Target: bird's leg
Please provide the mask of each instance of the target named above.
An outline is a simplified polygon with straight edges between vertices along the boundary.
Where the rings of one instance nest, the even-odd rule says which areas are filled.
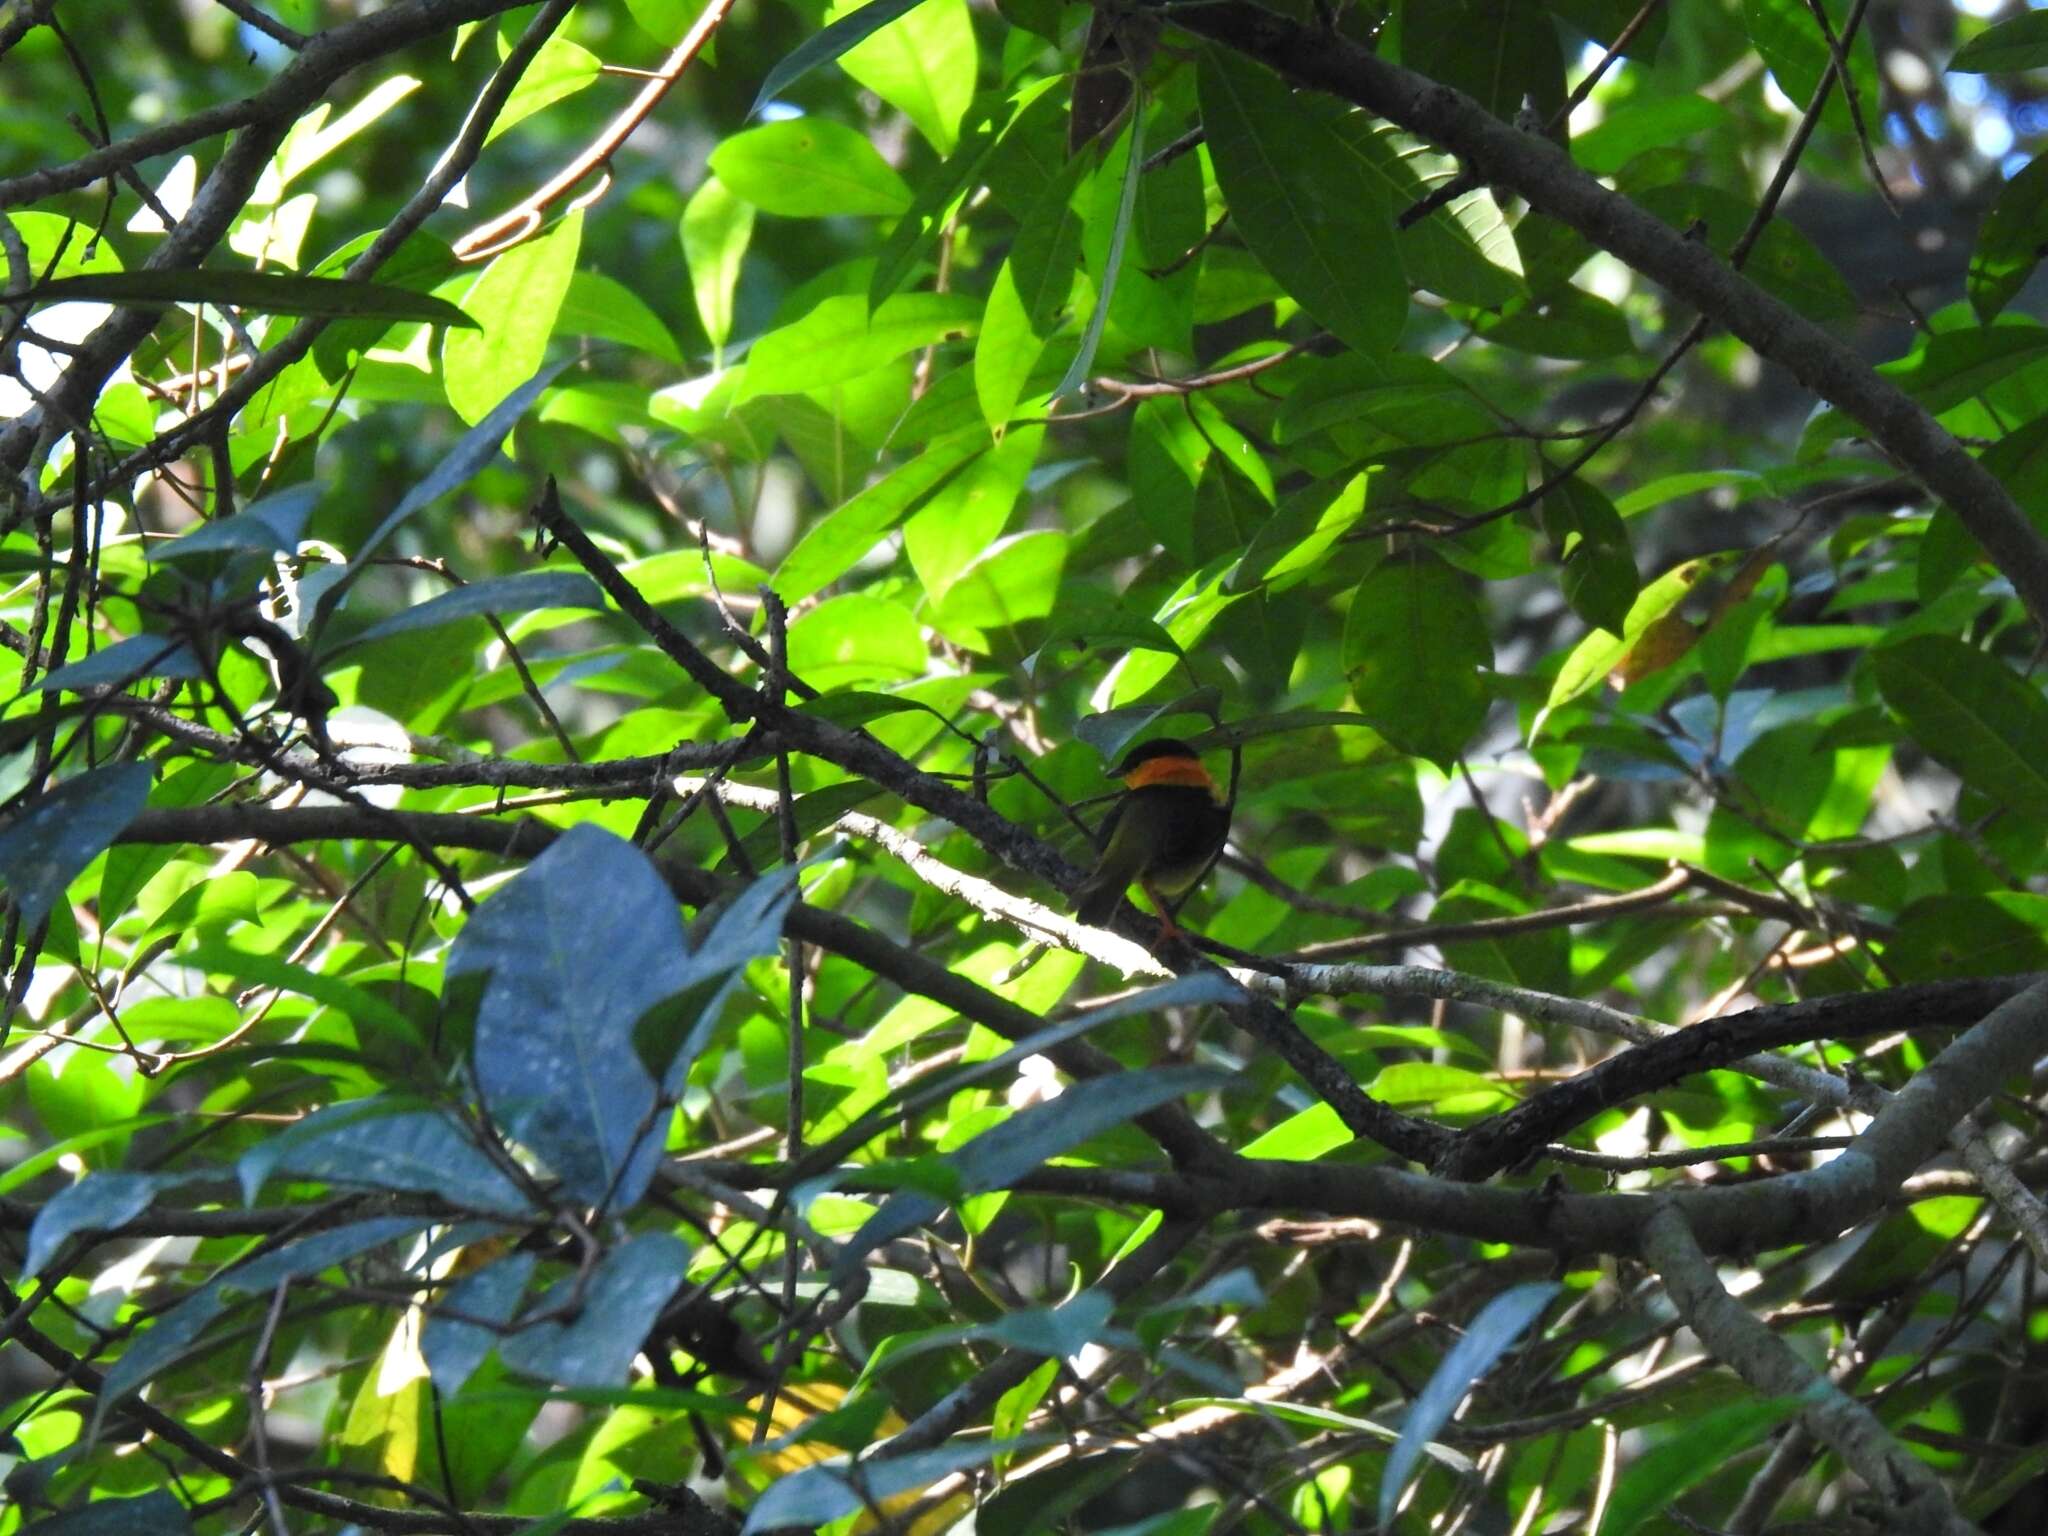
[[[1188,940],[1188,933],[1175,922],[1173,905],[1166,901],[1149,881],[1140,880],[1139,884],[1151,902],[1161,925],[1160,931],[1147,951],[1156,955],[1161,948],[1176,941]]]

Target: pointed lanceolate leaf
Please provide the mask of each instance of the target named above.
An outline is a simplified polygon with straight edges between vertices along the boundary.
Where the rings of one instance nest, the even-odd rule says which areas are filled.
[[[1968,271],[1968,293],[1979,322],[1990,323],[2029,280],[2048,245],[2048,159],[2036,157],[2004,184],[1980,224]]]
[[[836,59],[884,27],[915,8],[923,0],[874,0],[824,27],[778,61],[767,74],[747,115],[751,118],[787,88],[813,70]]]
[[[1478,1379],[1519,1339],[1561,1287],[1553,1282],[1535,1282],[1511,1287],[1487,1304],[1446,1356],[1411,1408],[1382,1474],[1378,1510],[1380,1529],[1391,1529],[1399,1495],[1428,1441],[1456,1410]]]
[[[477,1084],[495,1122],[545,1160],[572,1199],[619,1209],[639,1200],[662,1144],[655,1083],[633,1050],[634,1027],[643,1015],[691,984],[677,903],[644,853],[618,837],[586,824],[572,828],[475,912],[457,940],[447,966],[450,978],[477,973],[485,977],[475,1030],[474,1053]]]
[[[752,348],[739,387],[740,402],[766,395],[794,394],[856,379],[914,350],[975,332],[982,306],[968,295],[906,292],[886,300],[870,314],[865,296],[840,294],[824,299],[801,319],[763,335]]]
[[[1133,112],[1127,129],[1124,170],[1114,220],[1099,279],[1096,302],[1074,357],[1051,394],[1056,400],[1078,391],[1086,381],[1112,309],[1120,271],[1135,208],[1138,185],[1142,174],[1144,113]]]
[[[215,1278],[164,1315],[129,1346],[108,1370],[99,1395],[97,1416],[185,1356],[236,1294],[261,1295],[281,1284],[310,1277],[354,1257],[421,1232],[433,1223],[425,1217],[389,1217],[348,1224],[274,1249]]]
[[[989,436],[978,425],[947,434],[812,524],[784,559],[775,577],[774,588],[786,602],[795,603],[812,596],[854,567],[888,531],[900,523],[919,502],[942,486],[959,468],[988,448]]]
[[[718,1017],[720,1004],[742,967],[755,958],[777,951],[788,909],[797,896],[796,870],[782,867],[754,881],[711,920],[683,962],[676,991],[634,1022],[632,1046],[649,1073],[674,1091],[678,1089]]]
[[[1489,694],[1482,670],[1493,665],[1491,638],[1464,577],[1430,556],[1390,560],[1367,574],[1354,595],[1344,635],[1344,660],[1359,713],[1400,750],[1446,765],[1455,759],[1484,720]]]
[[[368,1252],[416,1234],[434,1224],[432,1218],[407,1216],[377,1218],[348,1224],[301,1239],[261,1255],[222,1274],[214,1282],[228,1293],[263,1295],[283,1283],[308,1278]]]
[[[422,1327],[420,1346],[437,1390],[446,1395],[456,1394],[502,1337],[501,1328],[515,1316],[538,1261],[536,1254],[515,1252],[468,1275],[448,1290]]]
[[[252,503],[240,513],[206,523],[194,531],[151,550],[151,558],[160,564],[204,555],[245,552],[290,553],[296,549],[307,519],[319,500],[324,488],[316,482],[305,482]]]
[[[2048,704],[2040,690],[1997,659],[1948,636],[1919,635],[1875,651],[1871,661],[1881,694],[1917,743],[1937,761],[1953,770],[1971,787],[2029,819],[2048,821]]]
[[[24,1279],[35,1276],[69,1237],[76,1233],[113,1231],[147,1210],[160,1191],[207,1175],[111,1171],[92,1173],[52,1198],[37,1213],[29,1231],[27,1251],[21,1270]]]
[[[144,678],[161,677],[195,679],[204,675],[199,659],[183,640],[159,634],[139,634],[125,638],[82,659],[53,670],[36,684],[37,691],[68,690],[75,692],[98,687],[125,687]]]
[[[532,1202],[500,1167],[490,1159],[444,1110],[412,1107],[396,1099],[371,1099],[332,1105],[250,1149],[236,1167],[246,1198],[252,1201],[274,1172],[354,1187],[438,1196],[457,1206],[495,1214],[532,1215]]]
[[[940,155],[950,155],[960,140],[960,126],[973,98],[979,59],[967,0],[924,0],[840,56],[840,66],[848,77],[906,116]],[[847,20],[871,7],[847,5]]]
[[[215,304],[269,313],[327,318],[410,321],[475,330],[478,323],[453,304],[433,296],[374,282],[254,271],[152,269],[61,278],[0,297],[0,304],[90,301],[134,307],[162,307],[178,304]]]
[[[1297,106],[1287,86],[1265,69],[1219,49],[1204,52],[1198,75],[1202,117],[1217,176],[1237,230],[1270,274],[1314,317],[1352,347],[1371,353],[1390,350],[1407,316],[1408,292],[1384,189],[1360,171],[1357,161],[1330,129]]]
[[[95,1431],[100,1416],[186,1354],[229,1303],[218,1284],[208,1283],[160,1316],[151,1327],[133,1339],[107,1369],[96,1400]]]
[[[1948,66],[1950,71],[1974,73],[2014,72],[2048,65],[2048,14],[2028,11],[1995,25],[1967,42],[1953,55]]]
[[[539,368],[558,327],[580,249],[583,220],[580,212],[572,212],[535,238],[510,247],[495,256],[464,292],[463,301],[482,324],[475,333],[448,333],[443,342],[441,375],[449,404],[465,422],[481,422],[502,399]]]
[[[900,215],[910,207],[913,195],[901,176],[861,132],[828,118],[806,116],[763,124],[728,137],[710,154],[709,168],[735,195],[768,213],[789,217]]]
[[[24,1527],[29,1536],[182,1536],[191,1530],[191,1517],[185,1505],[171,1492],[161,1489],[133,1497],[116,1497],[93,1500]]]
[[[604,594],[588,576],[568,571],[534,571],[476,582],[444,593],[386,618],[350,639],[341,649],[419,630],[437,627],[468,617],[528,612],[548,608],[604,609]]]
[[[1542,501],[1543,521],[1560,557],[1560,581],[1568,604],[1585,621],[1620,637],[1641,585],[1625,526],[1612,502],[1592,482],[1574,475],[1553,487]]]
[[[19,909],[26,929],[39,925],[62,898],[70,882],[92,862],[145,807],[152,777],[149,766],[138,763],[117,763],[76,776],[27,805],[0,834],[0,880]]]
[[[686,204],[678,226],[698,316],[715,350],[722,349],[732,333],[734,299],[741,266],[753,230],[755,214],[753,206],[735,197],[715,176],[706,178]]]
[[[1003,1188],[1067,1150],[1184,1095],[1226,1085],[1231,1075],[1209,1067],[1164,1067],[1090,1079],[1068,1088],[1056,1099],[1022,1110],[938,1160],[953,1170],[964,1195]],[[915,1229],[944,1208],[938,1201],[918,1192],[894,1194],[842,1247],[834,1273],[849,1274],[873,1248]]]
[[[530,1377],[566,1387],[613,1388],[622,1384],[654,1321],[683,1282],[691,1251],[678,1238],[663,1232],[648,1232],[632,1237],[605,1257],[581,1288],[580,1305],[567,1320],[548,1320],[513,1329],[499,1344],[500,1357],[508,1367]],[[545,1295],[537,1304],[540,1311],[553,1311],[577,1282],[573,1276]]]
[[[417,511],[475,477],[497,454],[506,436],[569,361],[565,360],[545,367],[503,400],[461,438],[447,455],[403,496],[397,506],[383,518],[361,546],[340,579],[324,590],[315,606],[313,628],[318,630],[382,545]]]

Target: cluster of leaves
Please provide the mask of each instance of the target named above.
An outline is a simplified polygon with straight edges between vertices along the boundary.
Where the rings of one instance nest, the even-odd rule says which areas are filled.
[[[2030,671],[2048,593],[2048,330],[2027,312],[2048,218],[2039,163],[2017,165],[1923,291],[1838,257],[1798,204],[1854,210],[1847,248],[1878,240],[1899,197],[1939,228],[1961,160],[1924,175],[1950,105],[1912,81],[2048,67],[2048,30],[2031,14],[1959,39],[1942,4],[1424,0],[1376,9],[880,0],[788,14],[682,0],[329,0],[152,7],[23,3],[0,11],[0,67],[27,107],[0,140],[0,637],[21,667],[0,721],[7,994],[0,1032],[0,1448],[12,1462],[0,1531],[225,1530],[315,1516],[377,1530],[857,1528],[1210,1531],[1761,1524],[1775,1513],[2023,1522],[2043,1466],[2035,1262],[2048,1259],[2025,975],[2048,964],[2048,702]],[[1072,927],[1051,912],[1090,860],[1106,762],[1163,733],[1228,763],[1234,847],[1185,915],[1208,951]],[[1869,1181],[1845,1194],[1824,1160],[1856,1134]],[[1715,1302],[1794,1341],[1776,1356]]]

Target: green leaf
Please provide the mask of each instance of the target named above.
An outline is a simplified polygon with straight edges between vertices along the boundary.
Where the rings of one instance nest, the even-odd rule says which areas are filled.
[[[1899,915],[1894,936],[1883,948],[1887,968],[1903,982],[1945,980],[1967,976],[2007,975],[2048,968],[2048,897],[2020,891],[1944,891],[1910,903]]]
[[[637,23],[652,37],[666,47],[673,46],[684,36],[690,25],[704,9],[704,0],[627,0],[627,7]]]
[[[794,1527],[812,1528],[924,1486],[956,1472],[985,1464],[1002,1452],[1041,1442],[1036,1438],[1006,1442],[984,1440],[847,1465],[843,1459],[807,1465],[772,1482],[753,1505],[741,1530],[741,1536]]]
[[[1733,560],[1734,555],[1725,553],[1686,561],[1643,587],[1629,610],[1619,637],[1606,630],[1595,630],[1568,654],[1554,681],[1544,707],[1544,715],[1596,687],[1618,668],[1644,634],[1675,611],[1700,580]],[[1530,732],[1532,739],[1541,729],[1541,716]]]
[[[239,513],[209,521],[192,532],[151,548],[151,559],[159,564],[206,555],[246,552],[295,553],[306,523],[324,490],[318,482],[306,482],[275,493],[249,505]]]
[[[517,245],[493,258],[462,298],[481,325],[479,332],[451,334],[443,345],[444,380],[450,404],[472,426],[540,367],[571,283],[581,239],[583,217],[579,210],[568,215],[540,237]]]
[[[1145,114],[1132,111],[1127,129],[1120,135],[1116,147],[1122,156],[1117,201],[1107,209],[1098,201],[1098,220],[1106,211],[1109,229],[1096,279],[1096,300],[1075,355],[1051,394],[1057,400],[1081,390],[1093,368],[1095,357],[1114,305],[1125,250],[1132,223],[1143,166],[1143,134]],[[1098,172],[1098,182],[1109,173],[1108,162]]]
[[[943,229],[956,217],[969,190],[980,181],[980,174],[1010,123],[986,108],[976,111],[961,142],[937,170],[923,175],[914,189],[913,201],[878,247],[867,289],[871,309],[899,290],[937,241]]]
[[[1045,435],[1043,427],[1031,427],[1012,432],[940,489],[904,527],[905,552],[928,601],[942,605],[953,583],[971,562],[984,555],[1008,522]]]
[[[168,1489],[160,1489],[132,1497],[113,1497],[95,1500],[22,1527],[35,1536],[184,1536],[191,1528],[191,1516],[185,1505]]]
[[[94,1431],[105,1413],[188,1352],[214,1320],[227,1308],[228,1300],[217,1284],[205,1284],[159,1317],[145,1332],[130,1341],[121,1355],[108,1366],[95,1404]]]
[[[2048,530],[2048,416],[2039,416],[2001,437],[1980,455],[1979,463],[2004,484],[2038,530]],[[1976,558],[1982,550],[1964,533],[1967,553],[1960,558]]]
[[[185,642],[172,636],[144,634],[131,636],[48,673],[34,685],[33,692],[68,690],[75,692],[102,687],[124,687],[145,677],[195,679],[206,675],[198,658]]]
[[[632,1047],[649,1073],[673,1092],[698,1056],[720,1018],[722,1003],[744,965],[778,949],[788,909],[796,895],[796,870],[785,867],[751,880],[708,924],[700,923],[683,963],[679,990],[632,1023]],[[839,813],[807,825],[808,804],[851,786],[871,797],[876,788],[856,779],[798,799],[799,836],[810,836]],[[762,828],[768,847],[753,850],[762,863],[775,856],[775,820],[769,817]]]
[[[1541,504],[1545,527],[1562,556],[1560,576],[1567,603],[1586,622],[1620,637],[1641,586],[1625,525],[1615,507],[1593,483],[1576,474],[1548,491]],[[1546,478],[1552,472],[1547,464],[1538,464]]]
[[[1152,649],[1169,654],[1178,654],[1178,646],[1166,629],[1151,617],[1134,611],[1099,589],[1069,585],[1048,627],[1042,648],[1049,651],[1062,642],[1077,644],[1085,648],[1102,648],[1115,645]]]
[[[925,674],[929,661],[926,645],[914,616],[899,604],[862,592],[828,599],[791,623],[788,639],[788,661],[793,673],[826,693],[850,683],[900,681]]]
[[[1968,73],[2017,72],[2048,65],[2048,15],[2030,11],[1994,25],[1970,39],[1954,54],[1948,66],[1950,71]]]
[[[479,329],[480,320],[445,300],[406,289],[362,280],[308,277],[272,272],[195,269],[168,269],[125,272],[113,271],[58,278],[0,296],[0,304],[50,304],[85,300],[146,309],[185,304],[207,304],[279,314],[338,319],[371,319],[421,322],[465,330]]]
[[[1564,928],[1507,935],[1444,941],[1443,950],[1447,963],[1457,969],[1540,991],[1569,992],[1571,981],[1570,941]],[[1481,880],[1457,880],[1431,910],[1431,924],[1462,923],[1527,914],[1532,904]]]
[[[933,622],[949,632],[962,627],[975,630],[1006,628],[1049,615],[1054,608],[1070,537],[1062,531],[1041,529],[1020,533],[994,542],[960,572],[937,607]]]
[[[1402,12],[1401,61],[1407,66],[1466,93],[1502,121],[1513,121],[1527,99],[1546,120],[1564,101],[1564,63],[1555,23],[1529,0],[1434,0],[1428,4],[1404,6]]]
[[[549,37],[520,76],[517,86],[487,131],[486,144],[494,140],[521,121],[588,86],[599,77],[603,66],[598,56],[561,35]]]
[[[1881,694],[1915,741],[1935,760],[1955,771],[1971,788],[2033,820],[2048,820],[2048,705],[2039,688],[2021,678],[2002,662],[1949,636],[1926,634],[1877,649],[1870,661]]]
[[[438,595],[379,621],[327,654],[334,655],[352,647],[477,616],[527,612],[552,608],[605,609],[605,595],[589,577],[569,571],[532,571],[473,583]]]
[[[567,1276],[537,1300],[536,1311],[547,1316],[514,1327],[501,1341],[498,1354],[508,1368],[535,1379],[570,1387],[616,1387],[623,1383],[658,1314],[682,1284],[691,1253],[681,1240],[667,1232],[640,1232],[613,1247],[587,1276]]]
[[[1805,0],[1743,0],[1742,17],[1753,43],[1785,96],[1802,109],[1812,101],[1832,63],[1830,49]],[[1847,51],[1850,73],[1863,102],[1879,99],[1880,88],[1871,50],[1868,30],[1858,32]],[[1855,131],[1843,92],[1837,85],[1831,92],[1821,120],[1832,129],[1846,133]],[[1838,38],[1849,8],[1839,0],[1829,0],[1829,10]]]
[[[988,446],[988,434],[977,425],[934,440],[927,449],[855,495],[807,529],[776,571],[774,586],[783,600],[794,603],[809,597],[850,570],[921,501]]]
[[[801,393],[864,376],[913,350],[975,333],[982,306],[969,295],[910,292],[893,296],[870,314],[864,295],[838,295],[824,299],[801,319],[762,336],[750,352],[734,403],[738,404],[766,395]]]
[[[1137,1070],[1086,1080],[1068,1087],[1057,1099],[1020,1110],[942,1157],[957,1172],[962,1190],[970,1194],[1002,1189],[1058,1155],[1166,1103],[1190,1094],[1220,1088],[1232,1081],[1231,1075],[1213,1068],[1178,1066]],[[931,1220],[944,1206],[928,1195],[906,1192],[893,1195],[843,1246],[834,1266],[835,1277],[849,1274],[873,1249]]]
[[[662,1146],[661,1123],[656,1118],[657,1086],[632,1051],[637,1020],[691,984],[681,923],[673,899],[646,854],[610,833],[579,823],[479,907],[458,935],[447,962],[447,977],[481,976],[473,1052],[477,1088],[497,1124],[544,1158],[572,1198],[618,1211],[638,1202]]]
[[[1975,397],[2009,377],[2023,363],[2048,350],[2048,328],[2032,323],[1955,330],[1933,334],[1907,358],[1883,365],[1879,370],[1933,414],[1940,414]]]
[[[273,1174],[281,1173],[353,1187],[432,1195],[481,1213],[530,1218],[533,1203],[449,1113],[393,1097],[343,1102],[318,1111],[242,1155],[236,1170],[246,1200],[252,1203]]]
[[[1318,432],[1343,432],[1342,441],[1355,451],[1372,452],[1390,445],[1423,446],[1475,437],[1487,431],[1492,421],[1468,387],[1440,363],[1412,355],[1347,353],[1336,357],[1307,360],[1298,373],[1298,383],[1281,407],[1275,425],[1277,441],[1295,443]]]
[[[160,1174],[122,1171],[88,1173],[82,1180],[54,1195],[36,1213],[30,1228],[21,1273],[24,1279],[38,1275],[67,1239],[80,1232],[113,1232],[147,1210],[160,1192],[212,1175],[205,1172]]]
[[[756,126],[726,139],[710,155],[709,169],[738,197],[766,212],[791,217],[825,217],[839,215],[901,215],[913,202],[909,188],[863,134],[831,119],[804,117]]]
[[[1728,777],[1730,782],[1709,818],[1705,853],[1708,869],[1730,879],[1748,879],[1757,868],[1781,869],[1801,854],[1800,844],[1850,838],[1862,830],[1877,783],[1892,754],[1882,745],[1845,746],[1828,742],[1821,727],[1809,721],[1794,721],[1762,734],[1742,751]]]
[[[1489,191],[1477,189],[1459,195],[1440,211],[1398,232],[1399,258],[1411,284],[1453,300],[1496,309],[1527,293],[1512,229]],[[1462,173],[1458,162],[1365,111],[1351,111],[1330,118],[1330,125],[1367,175],[1384,181],[1389,209],[1406,209]]]
[[[210,939],[180,953],[177,963],[192,970],[274,988],[317,1001],[336,1010],[361,1026],[378,1030],[413,1050],[424,1053],[427,1047],[406,1015],[366,990],[342,978],[323,974],[274,956],[248,952],[222,940]]]
[[[74,776],[28,803],[0,833],[0,879],[19,911],[24,930],[34,930],[63,898],[68,885],[144,810],[153,776],[147,763],[115,763]]]
[[[960,125],[973,95],[977,66],[975,39],[965,0],[923,0],[858,40],[838,56],[844,72],[905,114],[941,155],[950,154],[958,143]],[[832,23],[858,21],[877,6],[875,0],[866,5],[836,6],[829,15]]]
[[[974,361],[976,393],[991,430],[1003,430],[1016,407],[1044,345],[1065,316],[1081,261],[1083,222],[1073,206],[1073,194],[1088,163],[1079,156],[1048,187],[1026,218],[992,286]]]
[[[703,327],[716,352],[730,339],[733,319],[733,302],[742,262],[751,237],[755,217],[753,205],[733,195],[717,176],[707,176],[686,204],[680,222],[680,237],[689,273],[694,303]]]
[[[2036,157],[2005,183],[1980,223],[1969,266],[1968,289],[1971,306],[1980,322],[1988,324],[2023,287],[2037,266],[2048,241],[2048,161]],[[2044,33],[2043,52],[2048,55],[2048,33]]]
[[[1378,1517],[1380,1529],[1391,1531],[1400,1495],[1428,1443],[1490,1367],[1528,1330],[1562,1287],[1553,1281],[1514,1285],[1493,1298],[1467,1326],[1419,1394],[1403,1422],[1400,1437],[1387,1459],[1379,1488]]]
[[[626,284],[600,273],[579,270],[573,274],[559,310],[555,329],[557,334],[591,336],[622,343],[681,369],[686,360],[672,333],[650,305]]]
[[[1283,1161],[1311,1161],[1354,1141],[1354,1134],[1342,1123],[1331,1104],[1319,1103],[1292,1115],[1241,1148],[1242,1157]]]
[[[768,73],[746,115],[751,118],[795,82],[817,68],[836,59],[922,4],[924,0],[868,0],[867,4],[840,15],[779,60]]]
[[[1622,1472],[1601,1530],[1611,1536],[1630,1536],[1652,1517],[1671,1506],[1696,1484],[1719,1472],[1800,1410],[1798,1397],[1739,1402],[1686,1418],[1681,1432],[1649,1450]]]
[[[1806,316],[1816,320],[1838,319],[1857,312],[1855,291],[1807,236],[1787,220],[1774,220],[1765,225],[1744,268],[1744,274]],[[1679,230],[1693,232],[1725,258],[1753,219],[1755,208],[1744,199],[1702,182],[1688,181],[1643,190],[1637,197],[1642,206]]]
[[[1493,665],[1492,641],[1465,578],[1432,557],[1424,555],[1387,561],[1366,576],[1354,593],[1344,633],[1343,655],[1356,707],[1380,734],[1400,749],[1447,766],[1454,762],[1485,717],[1490,695],[1480,669]]]
[[[1539,356],[1569,360],[1597,360],[1630,354],[1635,346],[1625,317],[1617,307],[1598,297],[1567,284],[1538,296],[1509,305],[1498,318],[1480,318],[1474,328],[1490,342]]]
[[[1610,176],[1621,170],[1636,154],[1730,124],[1730,111],[1718,102],[1696,94],[1642,97],[1619,105],[1593,127],[1572,137],[1572,155],[1582,168],[1597,176]]]
[[[373,530],[337,581],[325,588],[315,604],[311,631],[315,636],[384,543],[417,511],[468,481],[496,456],[505,437],[567,363],[558,363],[541,370],[508,395],[464,435],[424,478],[415,483]]]
[[[1389,351],[1405,325],[1409,296],[1384,191],[1358,170],[1358,162],[1332,131],[1303,111],[1277,76],[1224,50],[1204,50],[1198,76],[1202,116],[1219,184],[1231,209],[1236,229],[1271,274],[1313,316],[1351,346],[1365,352]]]
[[[514,1252],[466,1276],[450,1287],[421,1327],[420,1349],[438,1391],[452,1396],[460,1389],[502,1337],[504,1327],[513,1321],[538,1262],[537,1254]]]
[[[1006,260],[992,282],[974,354],[974,380],[984,419],[992,432],[1002,433],[1007,427],[1044,348],[1045,337],[1031,317],[1029,303],[1020,292],[1013,260]]]

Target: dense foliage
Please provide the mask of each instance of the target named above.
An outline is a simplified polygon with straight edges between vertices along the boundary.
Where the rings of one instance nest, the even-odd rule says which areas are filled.
[[[14,0],[0,7],[0,645],[0,886],[0,1447],[7,1532],[895,1530],[1228,1532],[2037,1531],[2048,1509],[2048,1152],[2041,1078],[2048,972],[2048,337],[2033,269],[2048,241],[2048,171],[2025,155],[2048,18],[1960,15],[1934,0],[1404,0],[1397,4],[680,0]],[[1128,747],[1158,735],[1192,741],[1231,800],[1233,840],[1171,934],[1134,904],[1101,930],[1068,919]]]

